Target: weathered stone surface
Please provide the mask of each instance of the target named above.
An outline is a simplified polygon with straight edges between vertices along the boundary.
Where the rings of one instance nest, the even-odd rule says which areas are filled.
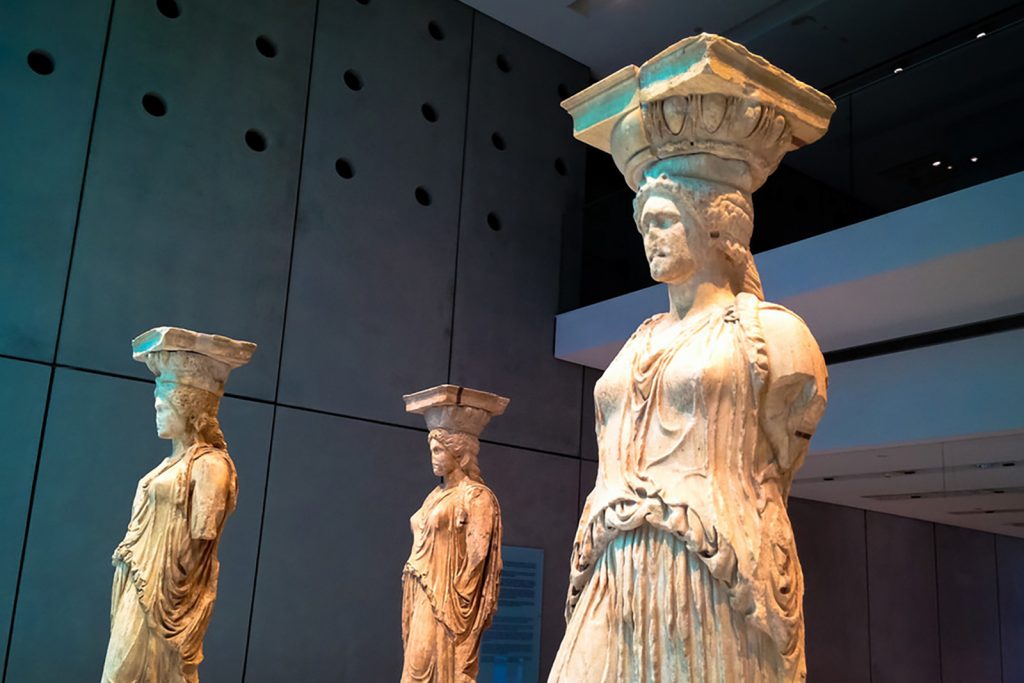
[[[133,341],[133,358],[145,363],[156,374],[155,402],[157,435],[172,441],[172,454],[139,481],[125,538],[113,552],[114,575],[111,604],[111,631],[102,678],[103,683],[135,683],[139,681],[159,681],[163,683],[197,683],[197,669],[203,658],[203,641],[215,603],[219,567],[217,549],[226,519],[235,509],[238,494],[236,472],[216,417],[229,371],[249,362],[256,344],[172,327],[160,327],[145,332]]]
[[[794,473],[800,467],[826,403],[827,372],[820,350],[803,321],[785,308],[765,301],[749,245],[754,223],[751,194],[774,171],[784,154],[823,135],[834,107],[830,99],[724,38],[703,34],[675,44],[640,67],[627,67],[562,103],[574,118],[576,137],[611,154],[636,194],[635,215],[653,280],[667,284],[670,309],[643,322],[594,386],[599,458],[597,481],[584,506],[573,550],[567,606],[567,631],[549,679],[552,683],[594,683],[702,680],[773,682],[805,680],[803,580],[785,504]]]
[[[403,571],[403,596],[402,629],[404,652],[402,683],[464,683],[477,680],[480,641],[484,630],[489,627],[497,608],[501,568],[501,543],[502,529],[500,508],[494,493],[485,485],[478,465],[479,436],[491,417],[502,414],[510,400],[490,393],[451,385],[443,385],[404,396],[407,411],[423,414],[430,430],[428,440],[434,474],[444,481],[430,493],[410,521],[413,537],[413,546]]]
[[[561,103],[574,119],[574,137],[611,154],[630,185],[636,191],[645,167],[660,158],[706,152],[725,158],[741,158],[751,166],[748,172],[757,184],[747,191],[755,190],[777,166],[784,153],[813,142],[824,135],[836,106],[828,97],[746,50],[743,46],[716,35],[702,34],[680,41],[638,67],[629,65]],[[745,177],[734,177],[734,181],[749,182]]]

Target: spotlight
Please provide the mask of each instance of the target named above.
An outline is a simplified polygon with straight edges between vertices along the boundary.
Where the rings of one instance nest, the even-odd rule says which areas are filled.
[[[940,161],[934,161],[932,164],[933,167],[937,167],[941,166],[942,162]]]
[[[894,74],[898,74],[903,72],[903,67],[896,67],[893,71]]]
[[[976,162],[980,159],[976,156],[974,156],[970,158],[971,163],[972,162]]]
[[[982,38],[986,36],[986,32],[982,31],[977,34],[976,37],[978,39]]]
[[[947,165],[947,170],[952,170],[953,168],[953,166],[951,165]]]

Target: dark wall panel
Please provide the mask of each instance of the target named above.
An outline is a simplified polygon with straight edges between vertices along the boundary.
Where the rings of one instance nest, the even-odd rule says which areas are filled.
[[[865,559],[865,511],[856,509],[799,499],[789,499],[789,510],[805,580],[805,613],[808,680],[832,683],[867,683],[870,679],[870,651],[869,646],[867,569]]]
[[[0,4],[0,84],[0,126],[3,152],[0,159],[0,292],[4,292],[3,313],[0,317],[0,353],[48,361],[53,358],[85,162],[89,133],[111,0],[84,0],[72,3],[55,0],[7,0]],[[50,56],[52,71],[43,75],[30,68],[28,55],[38,49]]]
[[[564,607],[569,575],[569,560],[578,517],[577,506],[579,460],[572,458],[542,454],[484,443],[481,452],[481,468],[486,481],[498,497],[502,510],[504,529],[503,544],[544,548],[544,574],[541,628],[541,680],[545,680],[565,630]]]
[[[1024,539],[996,536],[998,565],[999,609],[1001,624],[1001,634],[1003,679],[1004,683],[1024,683]]]
[[[488,389],[513,398],[505,417],[489,431],[489,437],[505,443],[563,453],[578,454],[581,367],[553,359],[554,319],[559,304],[559,274],[563,226],[582,220],[583,146],[572,139],[570,118],[557,106],[566,92],[573,93],[588,84],[588,71],[581,65],[478,13],[475,18],[463,196],[460,226],[451,381]]]
[[[6,680],[12,683],[99,680],[109,633],[111,554],[126,530],[137,481],[171,451],[168,443],[155,439],[152,384],[60,369],[55,377],[47,421]],[[229,398],[222,403],[222,423],[239,473],[239,508],[227,524],[220,554],[221,564],[218,599],[206,642],[209,654],[199,673],[209,681],[238,681],[241,677],[269,443],[272,406]]]
[[[578,505],[580,513],[582,514],[582,509],[590,492],[595,488],[598,467],[597,463],[582,459],[580,465],[580,488]]]
[[[0,670],[6,648],[24,538],[26,521],[50,374],[50,367],[0,358],[0,431],[3,435],[3,446],[0,452]]]
[[[320,3],[310,96],[309,117],[279,398],[283,403],[416,426],[420,418],[406,415],[400,395],[441,383],[447,375],[472,11],[450,0],[358,3],[353,1]]]
[[[867,554],[870,613],[870,636],[873,683],[932,683],[941,680],[935,566],[934,525],[925,522],[867,511]]]
[[[398,680],[401,669],[401,572],[411,544],[409,519],[438,481],[430,472],[426,432],[283,408],[278,411],[246,682],[275,681]],[[481,452],[481,467],[486,481],[499,498],[505,527],[504,544],[544,548],[545,554],[542,630],[542,671],[549,667],[564,628],[561,617],[569,554],[576,518],[577,462],[572,459],[533,453],[484,443]]]
[[[1002,680],[999,614],[995,538],[992,534],[943,525],[935,525],[940,637],[942,660],[942,680],[947,683],[970,681],[974,683],[998,683]]]
[[[233,392],[273,399],[279,359],[313,26],[313,1],[257,0],[240,9],[227,3],[180,3],[180,17],[164,17],[155,2],[118,2],[114,12],[58,358],[62,363],[144,377],[148,371],[125,353],[130,338],[154,325],[173,324],[254,341],[261,346],[250,367],[233,382]],[[144,94],[157,93],[166,105],[166,114],[154,117],[143,108]],[[266,34],[276,46],[276,56],[268,58],[257,49],[256,37]],[[249,129],[258,130],[265,140],[265,151],[253,151],[245,140]]]
[[[580,452],[583,459],[597,461],[599,452],[596,436],[594,390],[596,383],[602,375],[601,371],[591,368],[583,368],[583,377],[581,435]]]
[[[282,408],[277,414],[247,669],[246,683],[297,681],[308,683],[343,681],[397,681],[400,677],[402,662],[401,621],[401,572],[411,544],[409,519],[438,480],[431,473],[425,432]]]

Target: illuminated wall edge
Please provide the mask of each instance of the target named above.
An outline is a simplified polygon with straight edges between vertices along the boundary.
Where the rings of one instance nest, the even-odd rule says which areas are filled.
[[[1024,224],[1020,219],[1020,197],[1024,195],[1024,173],[1018,173],[755,256],[768,299],[787,306],[805,318],[825,352],[1017,314],[1024,297],[1024,270],[1016,266],[1024,261]],[[642,320],[666,309],[667,295],[662,284],[654,286],[556,316],[556,358],[603,370]]]

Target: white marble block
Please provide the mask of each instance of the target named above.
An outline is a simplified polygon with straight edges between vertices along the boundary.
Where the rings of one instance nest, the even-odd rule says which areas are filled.
[[[749,246],[753,227],[752,194],[777,167],[784,154],[824,135],[835,106],[829,98],[725,38],[704,34],[681,41],[640,66],[628,66],[562,103],[573,118],[575,137],[611,154],[635,194],[635,219],[654,280],[668,285],[669,310],[643,322],[597,382],[594,393],[599,462],[596,486],[587,499],[572,551],[566,632],[549,678],[552,683],[775,682],[805,680],[802,576],[786,505],[793,474],[801,464],[826,403],[827,372],[819,348],[802,320],[784,307],[766,302]]]
[[[236,471],[216,415],[229,372],[249,361],[257,345],[173,327],[158,327],[143,333],[132,342],[134,358],[146,364],[156,376],[155,396],[156,426],[159,437],[172,441],[172,454],[139,481],[126,534],[113,553],[114,574],[111,601],[111,632],[102,675],[102,683],[199,683],[197,669],[203,658],[203,641],[215,603],[219,568],[217,549],[226,519],[235,508],[238,493]]]
[[[485,484],[478,465],[479,436],[492,417],[503,413],[510,400],[490,393],[452,385],[443,385],[404,396],[407,411],[424,415],[429,431],[427,440],[434,474],[442,479],[442,484],[431,491],[410,521],[414,542],[403,572],[403,596],[402,629],[404,652],[402,683],[472,683],[477,678],[482,632],[490,626],[497,608],[501,570],[501,541],[502,529],[500,507],[494,494]]]

